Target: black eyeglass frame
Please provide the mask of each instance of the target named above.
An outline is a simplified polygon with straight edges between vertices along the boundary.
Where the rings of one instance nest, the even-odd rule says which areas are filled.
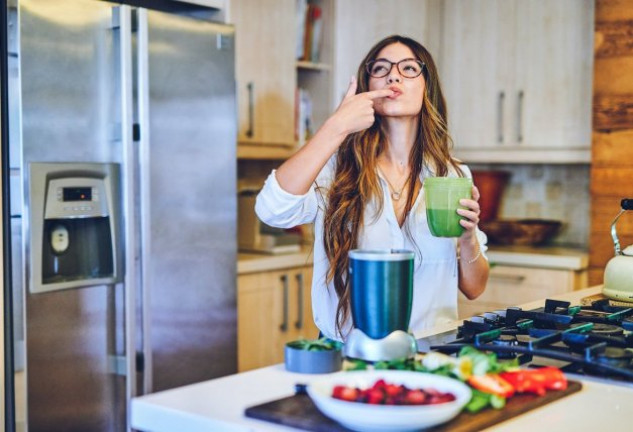
[[[423,74],[426,66],[424,62],[413,58],[409,58],[403,59],[398,62],[392,62],[383,58],[369,61],[365,65],[366,71],[371,77],[378,78],[383,78],[387,76],[392,70],[394,65],[396,65],[397,69],[401,76],[408,79],[414,79],[418,77]],[[420,65],[420,72],[415,76],[411,77],[407,76],[402,72],[400,68],[400,64],[404,62],[409,62],[413,61]],[[371,70],[373,65],[378,62],[382,62],[389,63],[390,67],[384,75],[377,76],[372,74]]]

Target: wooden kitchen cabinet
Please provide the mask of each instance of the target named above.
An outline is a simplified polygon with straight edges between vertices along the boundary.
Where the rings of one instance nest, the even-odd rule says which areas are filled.
[[[479,314],[548,298],[550,296],[580,289],[587,287],[587,270],[576,270],[536,268],[502,265],[493,265],[490,270],[489,280],[486,289],[482,295],[474,300],[468,300],[463,294],[459,293],[458,308],[458,319],[464,319]]]
[[[334,56],[333,62],[335,66],[333,84],[333,108],[337,107],[346,92],[349,85],[351,75],[356,76],[359,65],[371,47],[380,40],[390,35],[397,34],[408,36],[422,43],[431,53],[436,61],[440,45],[440,7],[442,0],[391,0],[385,3],[363,0],[334,1],[334,33],[336,37],[333,44]]]
[[[312,4],[318,5],[322,11],[322,27],[321,54],[318,62],[297,61],[295,46],[298,35],[296,22],[297,6],[296,1],[280,0],[250,1],[239,0],[232,2],[232,21],[237,26],[236,51],[236,64],[239,130],[238,135],[238,159],[279,160],[289,158],[305,140],[307,136],[299,137],[297,133],[298,89],[303,89],[309,93],[312,103],[312,133],[318,129],[332,112],[331,96],[332,28],[333,0],[308,0]]]
[[[449,127],[454,139],[456,155],[467,162],[575,163],[590,161],[591,135],[593,16],[594,4],[592,0],[529,1],[513,0],[447,0],[442,3],[442,48],[440,54],[440,73],[449,113]]]
[[[244,371],[284,362],[284,344],[290,341],[300,339],[317,339],[319,331],[313,321],[311,303],[312,266],[302,266],[283,270],[267,271],[238,275],[238,371]]]
[[[250,146],[295,146],[294,123],[295,88],[296,86],[294,53],[295,45],[294,39],[295,31],[294,1],[282,0],[266,0],[252,1],[239,0],[231,2],[231,20],[237,28],[236,47],[236,70],[238,113],[238,143]]]

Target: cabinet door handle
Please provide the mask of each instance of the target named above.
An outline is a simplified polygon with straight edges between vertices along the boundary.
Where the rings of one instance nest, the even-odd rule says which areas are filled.
[[[497,118],[498,128],[498,143],[503,143],[504,139],[503,134],[503,107],[504,103],[505,93],[506,92],[503,91],[499,92],[498,101],[498,114]]]
[[[297,313],[298,318],[294,326],[298,329],[302,329],[303,325],[303,305],[304,285],[304,281],[303,274],[299,272],[296,276],[298,287],[298,302],[297,300],[298,315]]]
[[[252,81],[247,83],[248,97],[248,128],[246,132],[247,137],[254,137],[254,84]]]
[[[496,274],[492,273],[491,275],[490,273],[490,279],[495,279],[501,281],[509,282],[520,283],[524,281],[526,277],[523,275],[516,275]]]
[[[282,309],[283,316],[283,320],[280,326],[280,330],[285,333],[288,329],[288,309],[289,305],[288,296],[289,295],[288,276],[284,274],[281,277],[283,288],[283,311]]]
[[[523,105],[524,93],[521,89],[518,93],[517,110],[517,140],[520,144],[521,143],[523,139],[522,132],[522,115]]]

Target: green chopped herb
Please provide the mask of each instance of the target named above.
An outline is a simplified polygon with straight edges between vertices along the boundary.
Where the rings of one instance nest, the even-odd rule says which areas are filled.
[[[321,351],[336,350],[340,350],[342,346],[342,343],[325,338],[314,340],[308,340],[306,339],[289,342],[287,344],[289,347],[303,350],[312,351]]]

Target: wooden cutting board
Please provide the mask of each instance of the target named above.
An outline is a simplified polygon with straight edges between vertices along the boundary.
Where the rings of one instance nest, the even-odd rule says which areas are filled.
[[[306,394],[299,394],[248,408],[245,412],[246,416],[257,419],[309,431],[320,432],[338,432],[349,431],[347,429],[322,414]],[[568,381],[568,389],[561,391],[549,391],[542,397],[529,394],[520,394],[509,399],[502,410],[488,409],[475,414],[464,412],[449,422],[428,430],[436,432],[442,431],[463,432],[479,431],[486,428],[579,391],[582,387],[581,383],[574,381]]]
[[[632,307],[633,303],[626,302],[609,299],[601,293],[597,294],[591,296],[583,297],[580,301],[581,306],[591,306],[593,302],[604,300],[608,299],[608,306],[615,306]]]

